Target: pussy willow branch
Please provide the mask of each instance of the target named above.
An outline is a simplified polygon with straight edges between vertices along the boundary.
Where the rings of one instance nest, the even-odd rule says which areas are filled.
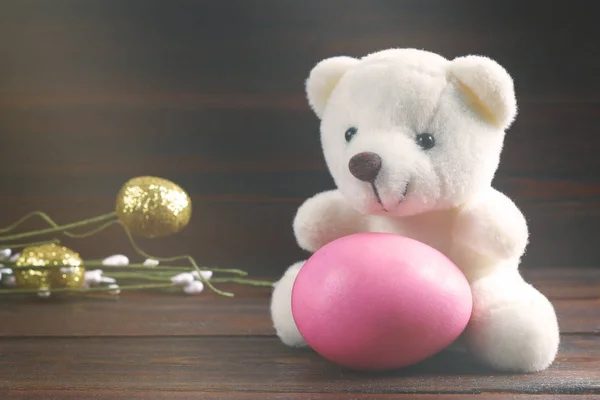
[[[117,219],[115,212],[63,225],[59,225],[55,222],[46,213],[39,211],[35,211],[26,215],[8,227],[0,230],[0,233],[10,232],[28,220],[34,217],[40,217],[53,227],[50,228],[4,236],[0,236],[0,243],[4,241],[8,241],[51,233],[60,232],[67,236],[75,238],[83,238],[91,236],[112,226],[117,224],[121,226],[126,234],[129,241],[134,250],[141,256],[164,262],[171,262],[181,260],[187,260],[196,271],[201,272],[207,270],[218,272],[223,272],[234,273],[242,276],[247,275],[246,271],[234,269],[204,268],[199,267],[194,258],[188,255],[169,257],[159,257],[153,256],[147,253],[138,246],[128,229]],[[233,293],[222,291],[218,289],[208,280],[201,273],[198,278],[212,290],[221,295],[229,297],[234,297]],[[84,226],[104,221],[108,221],[92,230],[83,233],[77,234],[67,231],[71,229]],[[101,265],[105,268],[109,266]],[[89,263],[85,266],[90,267]]]
[[[111,272],[110,277],[123,280],[132,279],[139,279],[160,282],[170,282],[171,275],[153,274],[141,276],[137,274],[129,272]],[[263,287],[272,287],[272,282],[266,281],[233,277],[214,277],[209,280],[215,283],[233,283]]]
[[[114,269],[118,269],[130,271],[135,270],[141,270],[156,273],[163,273],[172,275],[173,273],[182,272],[189,272],[191,267],[178,265],[170,266],[149,266],[141,264],[129,264],[124,266],[108,265],[103,265],[101,260],[83,260],[81,265],[86,268],[93,268],[97,267],[108,270]],[[2,261],[2,264],[15,270],[24,269],[56,269],[66,267],[63,265],[31,266],[17,266],[15,261],[5,260],[7,261]],[[247,272],[234,269],[214,269],[206,267],[200,267],[200,271],[209,271],[223,273],[229,273],[237,275],[246,276]]]
[[[133,237],[127,228],[118,220],[118,224],[122,226],[132,246],[136,252],[140,255],[144,257],[153,259],[158,261],[167,262],[171,262],[181,260],[187,260],[199,273],[199,277],[201,281],[205,284],[212,290],[221,295],[228,297],[234,297],[234,294],[230,292],[226,292],[216,288],[214,285],[201,274],[202,270],[197,264],[193,257],[186,255],[170,257],[159,257],[153,256],[147,253],[138,246],[135,241]]]
[[[113,278],[122,279],[132,279],[169,281],[174,274],[190,271],[190,267],[179,266],[157,267],[145,266],[141,264],[131,264],[127,266],[103,266],[114,270],[110,271],[106,274]],[[246,284],[256,286],[271,286],[273,282],[234,277],[212,277],[210,281],[216,283],[233,283]],[[26,269],[39,270],[65,268],[60,265],[38,266],[16,266],[13,262],[9,261],[5,262],[3,260],[4,265],[13,269],[13,271]],[[89,263],[85,262],[82,264],[86,267],[90,267]],[[144,273],[136,273],[135,270],[137,270]],[[220,270],[219,273],[228,270]]]
[[[234,283],[254,286],[267,287],[272,287],[274,282],[258,280],[254,280],[242,278],[238,278],[232,277],[234,278],[212,278],[211,281],[218,283]]]
[[[92,287],[88,288],[58,288],[49,290],[52,293],[77,293],[100,292],[113,292],[116,290],[122,291],[133,290],[142,290],[161,289],[174,288],[179,286],[171,282],[166,282],[162,283],[125,285],[116,288],[107,286]],[[239,278],[215,278],[214,281],[220,283],[237,283],[254,286],[265,287],[271,287],[273,283],[266,281],[250,280]],[[0,289],[0,295],[5,294],[20,294],[39,293],[40,289]]]
[[[116,213],[114,212],[78,221],[63,225],[56,224],[49,216],[44,213],[39,211],[30,213],[8,227],[0,230],[1,233],[9,232],[35,216],[41,217],[53,227],[44,229],[3,236],[0,236],[0,243],[3,242],[38,236],[57,232],[61,232],[70,237],[85,237],[90,236],[89,232],[82,235],[79,235],[68,232],[67,230],[105,221],[116,218]],[[5,244],[4,247],[10,247],[10,244]],[[97,232],[100,230],[95,229],[92,234]]]
[[[107,286],[98,286],[100,287],[80,288],[54,288],[49,290],[50,293],[64,293],[69,292],[76,293],[99,292],[111,292],[117,290],[116,288]],[[159,284],[144,284],[121,286],[118,289],[119,291],[130,290],[145,290],[154,289],[175,287],[176,285],[172,283],[161,283]],[[0,289],[0,294],[40,293],[40,289]]]
[[[35,211],[26,215],[16,222],[6,228],[0,229],[0,233],[5,233],[15,229],[28,220],[35,217],[41,218],[55,229],[63,229],[62,233],[67,236],[73,238],[87,238],[108,228],[116,224],[120,224],[126,232],[129,233],[126,227],[121,224],[115,218],[89,231],[81,233],[73,233],[66,230],[67,225],[61,226],[56,223],[49,215],[41,211]],[[130,241],[132,245],[137,252],[144,257],[157,259],[159,261],[176,261],[182,259],[190,259],[191,257],[186,255],[168,258],[163,258],[159,260],[155,257],[148,257],[142,254],[143,252],[131,237]],[[203,268],[199,268],[202,270],[211,270],[220,272],[237,274],[243,276],[248,275],[245,271],[237,269]],[[30,245],[38,245],[46,242],[32,242],[34,243],[22,244],[16,246],[11,244],[10,247],[26,247]],[[86,220],[84,221],[92,221],[88,223],[93,223],[97,222],[96,218]],[[97,260],[95,260],[86,261],[87,266]],[[54,239],[46,243],[51,243],[55,241],[59,243],[59,239]],[[105,216],[116,215],[114,212]],[[0,241],[4,238],[1,236]]]

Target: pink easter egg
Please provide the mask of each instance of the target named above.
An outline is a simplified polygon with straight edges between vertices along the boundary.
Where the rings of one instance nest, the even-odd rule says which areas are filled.
[[[292,313],[300,334],[312,349],[330,361],[348,368],[360,370],[380,370],[400,368],[420,362],[439,352],[455,341],[464,330],[471,315],[472,299],[469,285],[464,275],[450,259],[432,247],[410,238],[384,233],[360,233],[338,239],[321,248],[310,257],[301,269],[294,283],[292,294]]]

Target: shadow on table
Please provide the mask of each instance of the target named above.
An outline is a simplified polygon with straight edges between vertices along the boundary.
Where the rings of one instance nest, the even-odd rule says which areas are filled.
[[[472,358],[465,350],[458,347],[451,347],[417,364],[407,367],[398,369],[383,371],[359,371],[350,369],[336,365],[324,359],[310,349],[298,350],[312,359],[320,359],[319,362],[314,363],[314,368],[310,373],[312,380],[315,376],[320,375],[318,369],[322,369],[324,379],[329,379],[332,375],[341,374],[346,378],[359,379],[371,379],[375,377],[396,377],[425,376],[430,375],[451,377],[468,375],[475,376],[493,375],[497,376],[503,374],[481,365],[472,359]]]

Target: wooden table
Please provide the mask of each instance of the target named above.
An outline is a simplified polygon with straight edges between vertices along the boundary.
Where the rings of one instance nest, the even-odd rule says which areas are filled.
[[[254,275],[279,276],[288,265],[307,256],[297,245],[290,224],[302,201],[333,186],[321,149],[318,120],[307,103],[303,82],[317,61],[337,55],[361,56],[388,47],[424,48],[450,58],[472,54],[487,55],[502,64],[514,78],[520,113],[508,134],[494,186],[514,199],[528,219],[532,241],[522,262],[530,268],[599,265],[600,210],[599,153],[600,84],[597,17],[586,0],[560,2],[449,0],[166,1],[162,0],[2,0],[0,6],[0,228],[32,210],[44,210],[62,224],[112,211],[119,188],[133,176],[154,175],[172,180],[188,190],[195,207],[190,225],[178,235],[158,241],[139,241],[143,248],[156,255],[192,254],[204,265],[246,269]],[[121,295],[120,300],[0,299],[0,400],[231,399],[446,399],[600,399],[600,269],[527,269],[527,276],[555,301],[564,335],[559,358],[551,369],[540,374],[511,376],[483,370],[462,354],[450,351],[411,369],[381,374],[361,374],[336,368],[311,352],[285,348],[273,334],[268,311],[270,289],[232,287],[239,296],[229,300],[207,292],[195,297],[146,293]],[[66,243],[87,259],[99,259],[115,253],[133,254],[123,233],[115,229],[75,243]]]
[[[191,298],[173,294],[139,293],[122,295],[119,300],[97,299],[43,300],[35,298],[3,298],[0,315],[0,399],[78,400],[155,399],[253,399],[437,399],[448,400],[491,399],[590,400],[600,397],[600,269],[531,269],[523,274],[553,300],[561,321],[563,336],[560,354],[554,365],[543,373],[524,375],[507,375],[485,370],[471,362],[464,353],[449,350],[421,364],[406,370],[382,373],[362,373],[347,371],[329,363],[310,351],[287,348],[275,337],[268,314],[270,290],[265,288],[228,287],[238,295],[232,300],[207,292]]]

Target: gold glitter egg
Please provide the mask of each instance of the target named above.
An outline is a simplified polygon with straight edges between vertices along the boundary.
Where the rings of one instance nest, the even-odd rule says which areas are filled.
[[[178,185],[168,180],[150,176],[143,176],[134,178],[125,183],[118,194],[116,206],[116,212],[120,221],[131,233],[148,238],[153,238],[170,235],[178,232],[184,228],[190,221],[192,209],[191,199],[185,191]]]
[[[15,265],[19,267],[34,267],[55,266],[58,268],[38,269],[15,269],[14,274],[17,286],[21,288],[36,289],[69,288],[79,288],[83,286],[85,270],[81,265],[82,261],[79,254],[68,248],[53,243],[36,246],[31,246],[24,249],[19,257],[16,261]]]

